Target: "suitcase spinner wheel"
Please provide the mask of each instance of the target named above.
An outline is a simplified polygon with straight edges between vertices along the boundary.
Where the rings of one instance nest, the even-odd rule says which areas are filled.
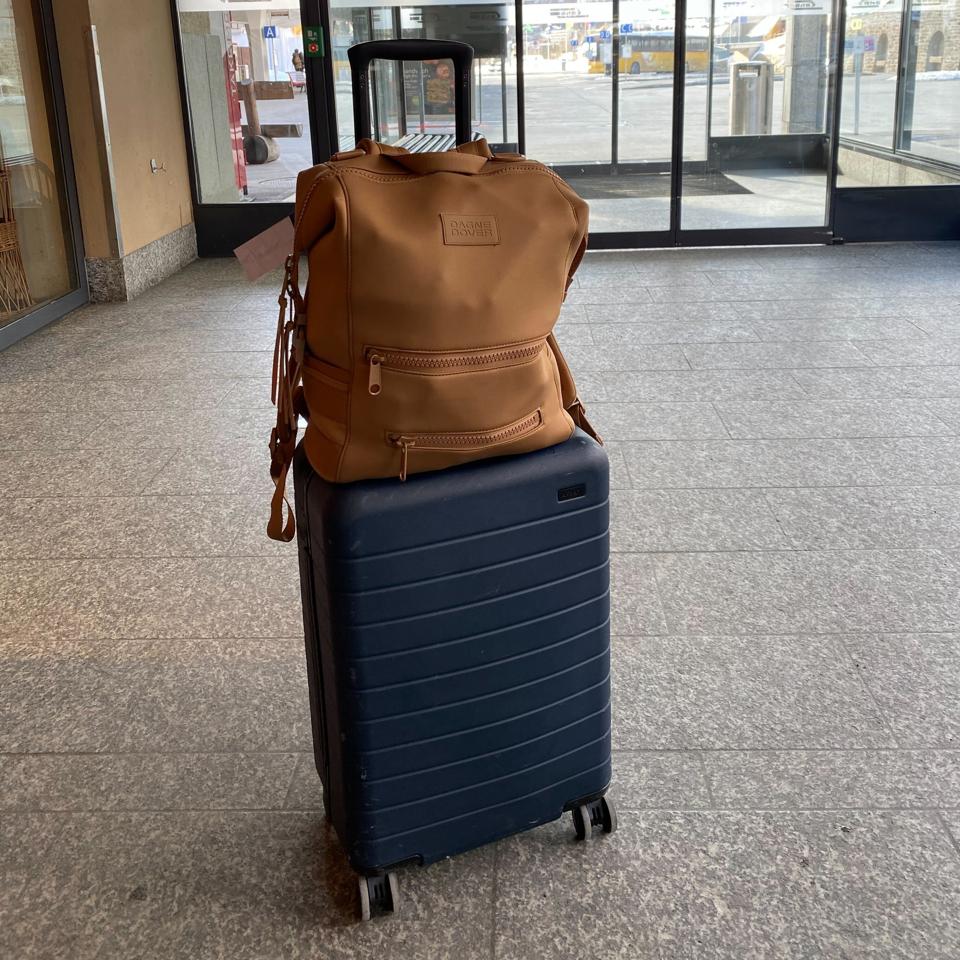
[[[617,828],[617,819],[614,805],[606,796],[594,800],[576,807],[572,811],[572,817],[577,839],[581,841],[592,838],[595,828],[600,827],[603,834],[613,834]]]
[[[397,877],[393,870],[384,874],[372,876],[359,876],[358,881],[360,900],[360,910],[362,922],[370,921],[372,917],[380,913],[399,913],[400,907],[399,885]]]

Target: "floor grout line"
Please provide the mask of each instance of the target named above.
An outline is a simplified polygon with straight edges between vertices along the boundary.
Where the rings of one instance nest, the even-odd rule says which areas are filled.
[[[706,763],[703,750],[697,750],[696,753],[703,778],[708,800],[708,804],[711,809],[715,809],[716,805],[711,778]]]
[[[960,804],[952,806],[947,804],[908,806],[901,805],[851,806],[838,805],[806,806],[723,805],[710,808],[676,805],[633,805],[617,800],[617,810],[625,812],[682,813],[706,816],[713,814],[736,813],[806,814],[813,813],[937,813],[944,810],[960,810]],[[127,814],[173,814],[196,813],[203,814],[264,813],[291,815],[316,814],[323,820],[323,806],[288,808],[268,806],[176,806],[171,807],[129,806],[113,806],[115,807],[15,808],[0,807],[0,812],[7,816],[23,816],[41,814],[66,816],[84,814],[110,815]],[[960,846],[954,841],[953,846]]]
[[[858,753],[865,754],[894,754],[903,753],[960,755],[960,741],[954,746],[943,745],[911,746],[874,746],[792,747],[777,745],[756,747],[732,745],[723,747],[695,745],[678,747],[613,747],[613,755],[694,755],[757,753],[812,754]],[[236,750],[215,749],[151,750],[98,750],[40,751],[34,750],[14,751],[7,749],[0,751],[0,759],[51,758],[61,759],[78,758],[169,757],[270,757],[287,756],[299,758],[313,756],[309,744],[303,744],[299,748]]]
[[[960,838],[953,832],[943,816],[942,809],[956,809],[947,807],[948,808],[938,808],[934,810],[934,817],[939,823],[946,835],[946,838],[953,848],[959,859],[960,857]]]

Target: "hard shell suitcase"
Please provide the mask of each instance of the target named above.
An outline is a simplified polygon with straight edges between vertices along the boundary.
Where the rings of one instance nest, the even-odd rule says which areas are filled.
[[[324,786],[324,807],[359,878],[364,917],[374,908],[393,909],[397,888],[392,868],[409,862],[428,863],[557,818],[569,810],[579,837],[615,829],[613,809],[603,797],[610,778],[608,463],[603,449],[579,430],[565,443],[524,455],[478,462],[409,478],[330,484],[314,473],[300,448],[294,467],[303,612],[316,765]]]

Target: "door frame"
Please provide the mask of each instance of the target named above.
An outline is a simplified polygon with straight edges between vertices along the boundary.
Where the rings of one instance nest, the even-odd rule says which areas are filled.
[[[199,257],[231,257],[236,247],[293,213],[293,204],[288,202],[266,202],[206,203],[202,201],[194,151],[192,126],[186,84],[178,4],[177,0],[170,0],[170,6],[190,184]],[[330,52],[329,5],[325,0],[299,0],[301,25],[320,27],[325,47],[323,57],[305,57],[306,90],[304,95],[307,101],[309,134],[313,164],[327,160],[337,150],[334,81]]]
[[[0,327],[0,351],[69,313],[89,300],[80,212],[60,66],[56,32],[51,0],[33,0],[33,12],[37,31],[40,57],[46,70],[49,84],[48,120],[51,124],[59,176],[63,190],[67,227],[67,236],[70,243],[77,286],[66,294],[44,303],[28,313]]]

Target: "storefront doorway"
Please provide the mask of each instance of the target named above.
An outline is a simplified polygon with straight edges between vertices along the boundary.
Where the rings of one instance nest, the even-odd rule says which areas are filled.
[[[732,5],[721,0],[592,0],[564,5],[518,0],[449,0],[411,4],[398,0],[373,7],[351,5],[352,0],[303,0],[299,10],[273,0],[173,0],[179,24],[186,104],[190,112],[201,253],[223,253],[290,211],[297,171],[353,143],[351,91],[347,54],[350,45],[372,39],[411,38],[459,39],[474,45],[473,128],[497,149],[518,150],[553,166],[591,203],[591,246],[610,247],[829,241],[837,104],[836,75],[841,49],[834,0],[750,0]],[[379,139],[422,145],[453,133],[450,76],[445,64],[378,64],[372,85],[372,114]]]

